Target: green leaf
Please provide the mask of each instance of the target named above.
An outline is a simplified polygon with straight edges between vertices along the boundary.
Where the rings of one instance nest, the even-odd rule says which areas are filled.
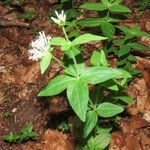
[[[137,61],[137,58],[133,55],[130,54],[127,58],[129,61],[135,61],[133,62]]]
[[[126,64],[128,60],[126,58],[124,59],[120,59],[122,60],[118,61],[117,65],[120,66],[125,65]]]
[[[118,39],[111,41],[115,44],[119,44],[120,45],[124,44],[124,39]]]
[[[71,31],[69,35],[68,34],[68,38],[76,37],[78,35],[80,31],[78,28],[77,30],[75,30]]]
[[[67,95],[69,102],[69,103],[74,111],[80,119],[84,122],[85,122],[86,118],[87,104],[88,106],[89,95],[88,86],[86,82],[82,79],[77,79],[69,85],[67,89]]]
[[[81,74],[81,78],[82,77],[88,81],[88,83],[95,84],[97,84],[108,80],[113,78],[117,78],[123,75],[124,74],[120,71],[119,70],[106,67],[101,67],[97,66],[99,67],[89,67],[83,70]]]
[[[108,64],[105,54],[103,50],[99,51],[101,52],[94,51],[91,57],[90,62],[93,66],[108,66]]]
[[[98,41],[108,39],[105,37],[99,36],[87,33],[88,34],[85,34],[81,35],[72,41],[72,46],[78,45],[86,43],[93,41]]]
[[[51,53],[47,53],[44,57],[41,58],[40,63],[41,74],[43,74],[46,70],[50,64],[52,58],[52,54]]]
[[[101,0],[101,1],[108,9],[111,5],[111,2],[110,4],[109,0]]]
[[[76,47],[70,47],[70,49],[63,52],[69,57],[67,58],[73,58],[77,55],[81,53],[80,52]]]
[[[131,34],[131,33],[130,29],[126,28],[128,27],[120,26],[116,26],[117,28],[127,34]]]
[[[19,139],[19,135],[13,134],[15,133],[10,132],[10,134],[9,135],[5,135],[3,138],[6,142],[10,143],[14,143],[18,141]]]
[[[67,32],[73,28],[76,27],[77,23],[77,22],[78,21],[74,20],[70,22],[66,22],[67,27],[65,28],[66,32]]]
[[[126,34],[131,34],[127,36],[130,36],[132,37],[131,38],[135,36],[138,37],[143,37],[141,36],[150,37],[150,34],[140,31],[138,25],[136,24],[130,29],[129,29],[123,26],[115,26],[118,28]],[[131,36],[131,35],[132,35],[133,36]]]
[[[117,5],[121,3],[123,1],[121,0],[116,0],[111,4],[113,5]]]
[[[78,64],[76,65],[69,65],[65,70],[66,73],[74,77],[78,77],[83,69],[84,69],[84,64]]]
[[[118,18],[105,17],[105,20],[108,22],[120,22],[124,19],[122,18],[120,18],[116,19]],[[103,17],[103,19],[104,19],[104,18]]]
[[[32,18],[34,14],[30,12],[27,12],[23,13],[20,17],[20,18],[25,19],[31,19]]]
[[[88,18],[84,20],[80,20],[78,23],[78,24],[83,26],[86,27],[95,27],[100,25],[105,21],[103,19],[97,18]]]
[[[67,20],[69,20],[73,18],[74,19],[76,17],[81,17],[79,16],[83,13],[82,12],[78,12],[77,9],[72,9],[74,8],[66,10],[65,11],[65,15],[66,13]]]
[[[111,6],[109,9],[110,11],[115,12],[120,12],[127,13],[131,13],[131,11],[128,7],[121,5],[113,5],[115,6]]]
[[[113,25],[112,24],[108,22],[105,22],[101,24],[101,29],[104,35],[105,36],[109,38],[112,38],[113,37],[115,33],[115,29]]]
[[[102,11],[107,9],[107,8],[104,4],[100,3],[87,3],[80,6],[80,8],[82,8],[90,10]]]
[[[140,31],[138,24],[135,24],[130,30],[132,35],[139,37],[143,37],[142,36],[146,37],[150,37],[150,34],[145,32]]]
[[[130,96],[125,93],[121,93],[123,94],[113,95],[112,98],[116,100],[120,100],[128,104],[132,104],[130,105],[135,104],[135,102]]]
[[[123,69],[119,69],[121,68],[117,69],[118,71],[122,72],[122,76],[121,74],[118,78],[131,78],[132,77],[130,73]]]
[[[100,66],[100,60],[101,56],[100,52],[94,51],[90,59],[90,61],[91,65],[96,66]]]
[[[51,39],[51,44],[54,45],[67,45],[67,40],[66,42],[65,38],[60,37],[56,37]]]
[[[67,43],[66,45],[62,45],[61,48],[62,51],[66,51],[71,49],[71,43]]]
[[[97,128],[97,134],[102,134],[103,135],[105,133],[109,133],[112,129],[112,127],[110,126],[103,126],[105,127],[101,127]]]
[[[113,80],[110,80],[106,81],[102,83],[101,82],[101,86],[105,87],[106,88],[111,90],[118,91],[119,89],[115,82]]]
[[[111,137],[111,134],[109,133],[102,133],[104,134],[100,134],[93,138],[93,137],[89,139],[88,144],[88,150],[103,150],[109,145]]]
[[[61,130],[63,132],[68,131],[69,130],[69,126],[66,122],[62,121],[58,126],[57,124],[57,128]]]
[[[123,45],[118,52],[118,56],[120,57],[124,55],[129,53],[131,49],[132,48],[128,45]]]
[[[107,118],[107,117],[111,117],[116,115],[124,111],[124,109],[120,106],[107,102],[105,102],[101,104],[96,108],[96,110],[99,116]]]
[[[73,81],[74,79],[75,81],[75,78],[65,75],[61,75],[57,77],[56,77],[49,82],[40,92],[38,95],[39,96],[52,96],[60,93],[68,87],[69,83]]]
[[[134,49],[139,50],[150,50],[150,48],[143,45],[139,43],[136,42],[129,45]]]
[[[36,134],[33,130],[33,127],[32,123],[29,123],[26,125],[27,126],[21,129],[20,141],[31,139],[36,139]]]
[[[89,111],[87,114],[86,121],[84,127],[83,133],[83,137],[86,138],[90,133],[96,125],[98,120],[98,117],[96,112],[94,111]]]

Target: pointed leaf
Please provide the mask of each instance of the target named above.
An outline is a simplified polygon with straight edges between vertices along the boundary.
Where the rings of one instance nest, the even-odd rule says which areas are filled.
[[[49,82],[40,92],[38,95],[39,96],[52,96],[60,93],[68,87],[69,83],[73,81],[74,79],[75,81],[75,78],[65,75],[61,75],[57,77],[56,77]]]
[[[131,33],[130,29],[126,28],[128,27],[120,26],[116,26],[117,28],[127,34],[131,34]]]
[[[119,89],[116,83],[112,80],[107,80],[109,81],[106,81],[102,83],[101,82],[101,86],[103,86],[108,89],[116,91],[120,90]]]
[[[122,94],[114,95],[111,97],[116,100],[120,100],[128,104],[134,104],[135,102],[130,96],[125,93],[120,93]]]
[[[124,55],[129,53],[131,49],[132,48],[128,45],[123,45],[118,52],[118,56],[120,57]]]
[[[56,37],[51,39],[51,44],[54,45],[66,45],[67,44],[67,40],[66,42],[65,38],[60,37]]]
[[[116,5],[112,6],[108,9],[113,12],[118,12],[131,13],[131,11],[128,7],[121,5]]]
[[[83,122],[85,122],[86,116],[87,107],[88,103],[89,95],[88,87],[87,83],[83,80],[82,79],[78,79],[76,80],[69,85],[67,89],[67,95],[69,102],[69,103],[74,111]]]
[[[123,1],[121,0],[116,0],[111,4],[113,5],[117,5],[121,3]]]
[[[101,24],[101,29],[104,35],[105,36],[109,38],[112,38],[113,37],[115,33],[115,29],[113,25],[112,24],[108,22],[105,22]]]
[[[81,35],[72,41],[72,46],[78,45],[86,43],[93,41],[98,41],[108,39],[105,37],[99,36],[91,34],[87,34],[89,33]]]
[[[43,74],[45,72],[48,67],[50,63],[52,58],[52,54],[51,53],[47,53],[44,57],[41,58],[40,63],[41,74]]]
[[[107,8],[104,4],[100,3],[87,3],[80,6],[80,8],[82,8],[90,10],[102,11],[107,9]]]
[[[91,67],[84,69],[81,74],[81,76],[85,79],[90,83],[93,84],[97,84],[108,80],[113,78],[117,78],[123,75],[124,74],[120,71],[119,70],[106,67]]]
[[[105,102],[101,104],[96,108],[96,110],[99,116],[107,118],[107,117],[111,117],[120,113],[125,110],[120,106],[107,102]]]
[[[86,138],[90,133],[96,125],[98,120],[98,117],[96,112],[94,111],[89,111],[87,114],[86,121],[84,127],[83,133],[83,137]]]
[[[91,57],[90,62],[93,66],[108,66],[108,64],[105,54],[103,50],[99,51],[101,52],[94,51]]]
[[[86,27],[95,27],[100,25],[105,21],[103,19],[97,18],[86,18],[88,19],[80,20],[78,23],[78,24],[83,26]]]
[[[103,150],[109,145],[111,137],[111,134],[109,133],[102,133],[104,134],[100,134],[93,138],[93,137],[88,140],[88,144],[87,147],[88,145],[88,150]]]
[[[150,48],[143,45],[139,43],[135,42],[134,44],[133,42],[130,46],[135,49],[138,50],[150,50]]]

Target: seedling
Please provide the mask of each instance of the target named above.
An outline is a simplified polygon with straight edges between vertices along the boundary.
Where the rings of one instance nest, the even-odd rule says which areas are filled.
[[[11,111],[8,111],[4,112],[4,117],[6,117],[7,118],[12,116],[12,112]]]
[[[22,142],[23,141],[32,140],[36,139],[36,134],[33,130],[33,126],[32,123],[28,123],[25,128],[23,128],[21,129],[21,133],[19,134],[15,134],[12,132],[11,131],[9,135],[5,135],[3,138],[5,141],[11,144],[14,143]]]
[[[30,20],[33,16],[34,14],[30,12],[26,12],[24,13],[19,17],[21,18]]]
[[[65,132],[69,130],[69,127],[67,123],[66,122],[62,122],[56,127],[59,129],[63,132]]]

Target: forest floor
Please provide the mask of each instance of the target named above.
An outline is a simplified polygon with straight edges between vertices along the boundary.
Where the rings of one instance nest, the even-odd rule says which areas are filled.
[[[54,36],[58,35],[61,36],[61,32],[56,25],[52,24],[45,16],[50,12],[55,11],[55,5],[50,5],[45,2],[35,2],[22,5],[24,6],[12,5],[5,5],[0,2],[0,23],[1,21],[0,30],[0,137],[10,133],[11,131],[14,133],[19,133],[21,128],[25,126],[27,123],[32,122],[34,130],[37,135],[37,140],[9,145],[1,137],[0,142],[0,150],[53,150],[57,149],[62,150],[75,150],[75,141],[69,134],[65,134],[57,130],[57,124],[72,115],[72,112],[65,98],[61,96],[57,96],[50,98],[41,98],[37,97],[37,94],[44,85],[51,79],[60,73],[61,73],[61,68],[56,62],[52,62],[50,69],[43,75],[41,76],[38,62],[34,62],[28,59],[28,54],[29,44],[35,37],[35,31],[43,30],[47,34]],[[128,114],[122,117],[118,130],[113,132],[111,142],[109,148],[111,150],[150,150],[150,53],[143,53],[141,54],[137,54],[138,63],[134,66],[143,72],[144,76],[141,78],[137,78],[129,85],[128,93],[136,100],[136,104],[133,106],[129,106],[126,111]],[[150,10],[145,10],[139,19],[139,24],[143,31],[150,32]],[[33,11],[35,15],[30,19],[24,19],[20,18],[22,10],[29,11]],[[142,38],[138,41],[150,47],[150,38]],[[59,57],[62,57],[62,53],[58,50],[53,52]],[[135,21],[131,20],[124,23],[127,26]],[[11,116],[7,117],[5,116],[6,112],[11,112]]]

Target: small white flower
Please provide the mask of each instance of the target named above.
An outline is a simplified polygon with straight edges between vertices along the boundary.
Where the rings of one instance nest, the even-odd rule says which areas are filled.
[[[63,24],[64,25],[66,21],[66,16],[63,9],[59,15],[57,11],[55,11],[55,14],[56,14],[57,18],[51,17],[52,20],[53,20],[55,23],[61,26]],[[59,18],[57,19],[57,18]]]
[[[35,60],[36,61],[40,59],[47,54],[48,51],[50,47],[50,42],[51,36],[47,36],[46,38],[44,31],[40,32],[39,31],[39,35],[37,39],[31,42],[30,46],[31,48],[29,51],[29,59]]]

